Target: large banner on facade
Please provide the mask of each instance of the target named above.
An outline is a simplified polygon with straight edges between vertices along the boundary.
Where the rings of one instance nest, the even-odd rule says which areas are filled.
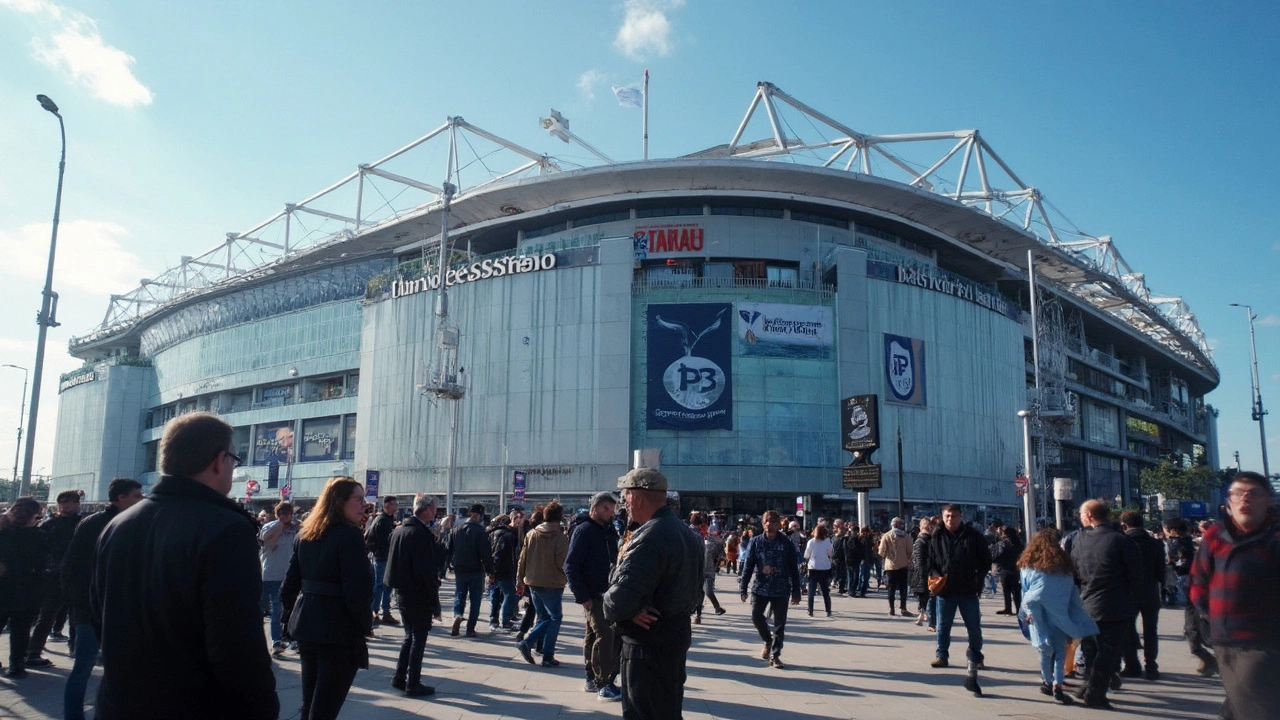
[[[889,334],[884,334],[886,380],[887,384],[886,402],[921,407],[926,407],[925,368],[925,358],[922,340]]]
[[[737,314],[737,333],[741,355],[798,358],[829,358],[833,342],[833,316],[831,307],[821,306],[741,302],[736,304]]]
[[[705,304],[652,304],[648,306],[647,347],[647,426],[689,430],[696,429],[732,429],[731,352],[731,334],[732,308],[730,304],[709,303]]]

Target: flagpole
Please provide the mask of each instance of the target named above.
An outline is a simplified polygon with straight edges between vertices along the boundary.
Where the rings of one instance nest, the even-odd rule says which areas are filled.
[[[646,68],[644,72],[643,93],[642,99],[643,107],[643,122],[642,126],[643,142],[643,159],[648,160],[648,108],[649,86],[649,72]]]

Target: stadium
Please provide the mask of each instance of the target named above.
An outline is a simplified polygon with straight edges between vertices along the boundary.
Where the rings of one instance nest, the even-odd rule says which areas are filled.
[[[750,515],[771,507],[883,520],[898,513],[899,493],[913,516],[956,501],[979,515],[1014,520],[1019,502],[1015,478],[1029,475],[1043,502],[1053,478],[1070,478],[1076,502],[1092,496],[1137,503],[1139,471],[1166,458],[1215,460],[1214,413],[1203,401],[1220,379],[1194,316],[1180,299],[1153,294],[1108,238],[1082,233],[1056,213],[1039,189],[1023,182],[977,130],[889,135],[862,134],[767,83],[760,83],[728,143],[679,157],[616,163],[576,136],[554,110],[542,126],[600,160],[580,167],[519,145],[454,116],[423,137],[248,229],[111,299],[101,326],[69,343],[84,367],[61,378],[52,492],[78,487],[100,502],[113,476],[156,482],[158,443],[168,420],[189,411],[212,410],[235,427],[236,453],[246,460],[232,493],[255,502],[314,498],[333,473],[374,481],[379,494],[429,492],[493,507],[563,498],[573,503],[615,483],[638,455],[661,465],[686,506]],[[1024,410],[1035,462],[1024,469],[1024,421]]]

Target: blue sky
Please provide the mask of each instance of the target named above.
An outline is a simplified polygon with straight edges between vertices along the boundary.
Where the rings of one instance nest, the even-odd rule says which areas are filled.
[[[60,104],[68,126],[68,164],[56,278],[62,326],[51,330],[35,467],[51,467],[59,374],[79,364],[65,353],[66,341],[101,322],[108,298],[264,218],[436,128],[451,114],[570,164],[589,162],[585,151],[549,138],[536,122],[553,106],[570,118],[573,131],[617,160],[639,159],[639,114],[614,103],[609,85],[636,83],[645,67],[651,70],[650,157],[672,157],[729,141],[760,80],[766,80],[858,131],[881,134],[977,128],[1012,168],[1088,234],[1109,235],[1156,294],[1184,297],[1214,348],[1223,383],[1208,399],[1218,408],[1223,463],[1238,449],[1245,467],[1260,466],[1257,426],[1249,420],[1248,331],[1244,312],[1228,302],[1254,304],[1264,400],[1280,408],[1280,235],[1275,229],[1280,117],[1280,11],[1274,3],[1112,2],[1033,3],[871,2],[768,3],[743,0],[568,0],[558,3],[241,2],[193,3],[0,0],[0,304],[0,362],[31,367],[57,165],[57,123],[33,99],[44,92]],[[23,373],[0,371],[0,430],[16,428]],[[1280,471],[1280,412],[1269,426],[1273,471]],[[435,184],[444,167],[426,152],[417,176]],[[7,467],[11,443],[0,440],[0,467]]]

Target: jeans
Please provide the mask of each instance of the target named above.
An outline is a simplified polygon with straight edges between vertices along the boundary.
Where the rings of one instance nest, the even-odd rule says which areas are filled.
[[[370,608],[372,613],[379,614],[379,605],[381,605],[381,614],[386,615],[390,614],[391,596],[391,588],[384,585],[383,580],[386,569],[386,561],[374,560],[374,578],[373,595]]]
[[[979,601],[977,595],[938,596],[938,604],[937,645],[936,656],[943,659],[949,659],[949,647],[951,643],[951,633],[957,609],[968,632],[968,646],[966,657],[971,661],[978,663],[985,661],[982,652],[983,640],[980,621]]]
[[[715,610],[719,611],[721,607],[715,594],[715,575],[704,575],[703,588],[705,599],[709,601]],[[696,612],[696,614],[700,617],[702,613],[703,605],[700,604]]]
[[[769,649],[769,654],[773,657],[780,656],[784,641],[785,629],[787,618],[789,598],[785,596],[775,597],[769,597],[754,595],[752,605],[752,621],[761,639]],[[766,607],[770,608],[773,618],[773,629],[771,634],[766,617]]]
[[[84,703],[87,685],[92,674],[99,650],[99,641],[92,625],[88,623],[77,623],[74,627],[77,639],[74,655],[74,665],[67,678],[64,690],[64,720],[84,720]]]
[[[24,669],[26,660],[28,656],[31,629],[39,612],[38,608],[18,610],[0,610],[0,629],[8,622],[10,635],[10,652],[9,659],[10,667],[14,669]]]
[[[564,588],[529,588],[539,621],[527,635],[524,641],[528,646],[535,647],[541,642],[544,661],[554,659],[556,641],[563,617],[562,607]]]
[[[1082,639],[1081,646],[1088,675],[1086,679],[1087,687],[1084,698],[1086,702],[1095,703],[1105,700],[1112,675],[1118,671],[1121,654],[1128,628],[1132,626],[1132,621],[1098,621],[1099,634]]]
[[[860,564],[858,580],[856,586],[857,590],[857,594],[865,596],[869,589],[869,585],[873,567],[876,566],[874,562],[865,560]]]
[[[631,642],[623,641],[620,661],[622,693],[622,716],[624,720],[665,720],[682,718],[683,692],[687,678],[686,665],[689,643],[675,645],[643,646]]]
[[[281,642],[282,638],[280,621],[282,610],[282,605],[280,591],[282,581],[267,581],[263,581],[264,594],[268,599],[270,611],[270,619],[269,628],[272,644]]]
[[[513,580],[496,580],[491,589],[491,622],[500,623],[504,627],[512,623],[517,609],[518,601],[515,590],[515,584]],[[499,607],[501,607],[501,614],[499,618]]]
[[[847,584],[846,587],[849,595],[856,595],[859,584],[860,571],[861,563],[852,563],[854,564],[845,566],[846,580]]]
[[[888,590],[888,599],[890,610],[894,610],[895,594],[897,595],[898,605],[904,615],[907,613],[906,605],[908,590],[908,568],[900,568],[886,571]]]
[[[1064,684],[1065,672],[1065,664],[1067,649],[1067,639],[1065,634],[1055,628],[1048,628],[1050,646],[1048,650],[1041,648],[1039,650],[1041,675],[1043,683],[1056,687]],[[1047,630],[1042,627],[1038,631],[1043,634]]]
[[[470,603],[470,608],[467,617],[467,631],[474,631],[480,614],[481,600],[485,585],[485,576],[483,572],[455,572],[455,599],[453,607],[454,617],[462,617],[467,608],[468,598]]]
[[[300,720],[336,720],[356,674],[357,665],[350,645],[318,644],[299,642],[299,653],[301,661],[302,701]]]
[[[431,626],[429,621],[425,626],[411,627],[409,623],[404,622],[404,636],[393,677],[395,679],[404,679],[410,686],[420,682],[422,665],[427,639]]]
[[[822,570],[810,569],[808,575],[808,611],[811,616],[814,606],[814,598],[815,590],[820,588],[823,598],[827,615],[831,613],[830,585],[831,575],[831,570]]]
[[[1189,604],[1189,598],[1190,574],[1176,576],[1177,602],[1180,604]]]

